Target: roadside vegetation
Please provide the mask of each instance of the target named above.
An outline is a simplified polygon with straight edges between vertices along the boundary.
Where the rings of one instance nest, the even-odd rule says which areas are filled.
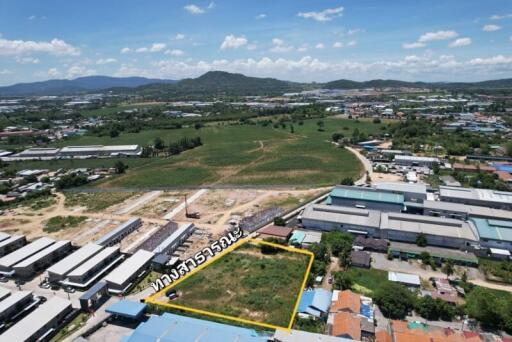
[[[57,232],[63,230],[77,227],[88,218],[85,216],[56,216],[49,219],[43,227],[43,231],[49,233]]]
[[[135,195],[135,192],[95,192],[91,193],[81,192],[65,192],[65,206],[68,207],[82,206],[87,208],[87,211],[91,212],[95,212],[104,210],[112,206],[120,203]]]

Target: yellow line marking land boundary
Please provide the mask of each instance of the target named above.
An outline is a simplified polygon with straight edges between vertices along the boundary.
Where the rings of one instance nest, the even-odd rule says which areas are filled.
[[[314,260],[314,254],[308,250],[296,248],[268,242],[251,238],[246,238],[237,242],[233,245],[229,247],[218,255],[206,261],[205,263],[194,269],[189,273],[166,287],[145,299],[145,302],[153,305],[166,307],[204,315],[233,321],[241,323],[253,325],[265,328],[276,329],[280,329],[290,331],[292,328],[297,310]],[[177,285],[206,267],[207,266],[223,257],[236,249],[246,243],[253,243],[266,245],[292,252],[308,255],[310,259],[294,306],[290,322],[287,327],[284,327],[227,315],[217,313],[188,307],[160,301],[157,299],[163,296],[167,290]]]

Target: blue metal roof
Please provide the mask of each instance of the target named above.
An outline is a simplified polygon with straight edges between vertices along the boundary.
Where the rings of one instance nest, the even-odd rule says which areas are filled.
[[[108,313],[120,316],[131,318],[137,318],[143,313],[146,308],[146,304],[138,302],[127,300],[121,300],[109,306],[105,311]]]
[[[332,298],[332,292],[322,289],[316,289],[312,291],[304,291],[302,295],[301,300],[299,304],[298,312],[307,313],[317,317],[320,317],[322,313],[328,312],[331,304]]]
[[[82,295],[79,299],[82,300],[89,300],[95,296],[97,296],[95,295],[108,285],[107,284],[105,281],[100,281],[94,285]]]
[[[362,188],[334,188],[330,194],[331,197],[346,198],[350,199],[389,203],[398,204],[404,204],[404,198],[403,194],[399,194],[387,192],[378,191],[370,190]]]
[[[298,231],[294,231],[292,234],[292,235],[289,240],[291,242],[300,243],[298,244],[302,243],[305,238],[305,233]]]
[[[331,304],[332,298],[332,292],[328,291],[324,289],[317,289],[314,291],[315,295],[312,304],[313,307],[323,312],[328,312]]]
[[[222,341],[253,342],[257,341],[260,342],[267,341],[268,336],[257,333],[255,330],[217,323],[209,321],[167,313],[160,316],[151,316],[148,321],[140,324],[131,335],[123,340],[125,342],[143,342],[150,341],[171,342],[215,342]]]
[[[471,218],[477,229],[479,235],[481,239],[489,239],[501,241],[512,241],[512,221],[493,220],[478,218]]]
[[[314,293],[313,291],[304,291],[301,298],[298,309],[298,312],[306,312],[307,310],[311,305],[313,301]]]

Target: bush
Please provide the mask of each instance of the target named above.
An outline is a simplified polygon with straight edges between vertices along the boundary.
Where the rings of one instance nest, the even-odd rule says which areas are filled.
[[[275,217],[274,220],[274,225],[279,226],[286,226],[286,221],[281,217]]]
[[[431,296],[426,296],[419,299],[418,300],[415,307],[416,312],[422,317],[429,320],[438,320],[451,321],[455,315],[455,308],[446,302],[438,298],[434,300]]]
[[[413,308],[415,299],[413,295],[405,286],[395,283],[387,281],[382,284],[382,286],[377,289],[374,294],[374,298],[376,303],[379,307],[385,317],[393,319],[404,319]]]

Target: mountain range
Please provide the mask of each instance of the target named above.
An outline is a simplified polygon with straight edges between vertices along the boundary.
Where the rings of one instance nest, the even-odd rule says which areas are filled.
[[[512,79],[505,79],[476,82],[411,82],[396,80],[373,80],[361,82],[343,79],[322,83],[302,83],[279,80],[274,78],[249,77],[245,75],[220,71],[210,71],[199,77],[179,80],[152,79],[141,77],[126,77],[122,78],[103,76],[94,76],[82,77],[71,80],[52,80],[29,83],[21,83],[9,86],[0,87],[0,96],[6,97],[36,95],[58,95],[86,93],[109,90],[115,92],[131,92],[145,95],[162,96],[185,95],[189,96],[209,94],[214,95],[271,95],[317,88],[338,89],[378,88],[395,87],[426,88],[437,89],[503,89],[512,88]]]

